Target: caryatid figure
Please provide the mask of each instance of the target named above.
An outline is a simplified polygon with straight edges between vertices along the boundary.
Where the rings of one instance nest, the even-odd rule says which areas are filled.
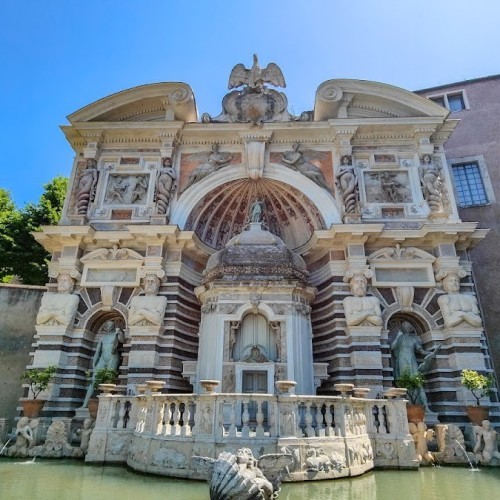
[[[425,200],[428,202],[431,212],[438,212],[442,210],[443,186],[443,181],[441,173],[437,166],[432,161],[430,154],[424,154],[421,160],[421,164],[419,170],[420,179]]]
[[[157,296],[159,290],[160,280],[155,274],[147,274],[143,279],[143,288],[145,295],[132,298],[128,319],[129,326],[143,326],[152,325],[159,326],[162,324],[167,303],[167,298],[164,296]]]
[[[346,321],[348,326],[382,326],[382,318],[380,304],[378,298],[372,296],[366,297],[367,279],[363,274],[356,274],[350,279],[350,284],[352,296],[346,297],[343,302]]]
[[[443,317],[445,328],[451,328],[456,327],[464,323],[473,327],[480,328],[482,324],[478,306],[477,300],[473,295],[460,294],[460,279],[457,273],[453,272],[446,275],[442,281],[444,290],[448,293],[439,297],[438,301]]]
[[[345,213],[350,214],[357,212],[358,201],[359,197],[358,188],[358,181],[356,173],[352,164],[352,158],[348,154],[341,157],[341,165],[339,171],[336,176],[339,188],[342,194],[342,198],[343,200]]]
[[[177,177],[173,167],[171,158],[165,157],[162,162],[162,168],[160,169],[156,184],[156,188],[155,199],[157,203],[157,212],[160,214],[167,214],[168,209],[173,192],[175,188],[175,182]]]
[[[76,213],[79,215],[86,215],[87,213],[89,204],[93,199],[95,195],[95,190],[98,178],[97,165],[96,160],[89,158],[86,161],[86,166],[83,171],[79,174],[75,186],[75,199]]]
[[[40,308],[36,318],[36,325],[46,325],[50,326],[57,325],[67,325],[72,323],[75,315],[79,300],[77,295],[72,294],[74,287],[74,279],[68,274],[59,274],[57,278],[58,285],[57,288],[57,293],[51,292],[46,292],[42,297]]]

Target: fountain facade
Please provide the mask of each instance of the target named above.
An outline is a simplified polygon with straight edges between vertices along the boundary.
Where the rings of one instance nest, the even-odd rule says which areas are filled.
[[[417,460],[402,401],[389,391],[405,367],[425,374],[426,384],[419,397],[428,406],[427,423],[463,424],[468,395],[460,384],[460,371],[465,368],[490,372],[487,347],[466,250],[484,238],[486,231],[459,220],[442,145],[456,126],[442,107],[409,92],[376,82],[329,80],[318,87],[314,109],[295,117],[287,111],[286,96],[270,86],[285,86],[281,70],[273,63],[263,70],[255,59],[251,69],[235,66],[221,115],[197,117],[193,94],[188,84],[172,83],[145,85],[110,96],[73,113],[63,131],[76,153],[63,215],[57,227],[46,227],[34,236],[51,254],[48,288],[37,316],[32,367],[58,366],[57,375],[48,392],[40,427],[42,440],[52,420],[64,422],[69,436],[89,418],[88,403],[98,368],[117,368],[117,394],[101,396],[99,412],[91,438],[89,423],[84,430],[88,462],[122,461],[139,470],[195,478],[190,459],[194,455],[216,459],[219,452],[250,448],[254,455],[285,453],[295,458],[286,471],[289,481],[357,475],[375,466],[414,467]],[[424,444],[429,429],[416,429],[413,434],[424,458],[429,459]],[[498,404],[482,399],[489,404],[492,422],[498,418]],[[440,452],[451,454],[449,442]]]

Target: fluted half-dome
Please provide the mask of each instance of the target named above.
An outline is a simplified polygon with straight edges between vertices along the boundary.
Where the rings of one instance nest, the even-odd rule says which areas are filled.
[[[201,199],[191,212],[184,229],[193,230],[204,243],[215,249],[222,249],[233,236],[240,233],[248,219],[251,205],[256,199],[263,200],[263,220],[272,233],[279,236],[290,249],[298,248],[307,242],[315,230],[326,229],[322,216],[312,201],[297,189],[287,184],[268,179],[239,179],[220,185]]]
[[[226,244],[225,248],[213,254],[208,260],[204,276],[204,283],[217,279],[237,280],[241,279],[264,280],[292,279],[307,280],[308,272],[304,261],[300,255],[288,249],[281,239],[267,230],[260,222],[251,222],[241,233],[235,236]]]

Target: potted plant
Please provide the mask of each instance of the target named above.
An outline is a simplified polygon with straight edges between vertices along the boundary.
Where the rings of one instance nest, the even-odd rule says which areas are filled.
[[[463,369],[461,373],[461,382],[464,387],[470,390],[476,401],[476,405],[467,405],[466,408],[467,414],[471,422],[475,425],[481,425],[482,420],[487,420],[489,416],[489,408],[480,406],[480,398],[487,396],[491,396],[494,384],[494,380],[491,374],[487,376],[485,376],[474,370]]]
[[[46,401],[42,399],[37,399],[41,392],[47,389],[49,384],[55,376],[57,370],[57,366],[51,365],[45,368],[35,368],[29,369],[22,374],[20,378],[22,381],[29,384],[29,388],[28,397],[30,391],[34,397],[30,400],[29,398],[22,400],[23,411],[23,415],[29,418],[34,418],[38,417]]]
[[[411,373],[410,369],[405,369],[398,379],[396,381],[396,386],[402,388],[406,388],[410,402],[407,406],[407,411],[408,421],[414,423],[423,422],[425,415],[425,406],[418,403],[419,396],[424,384],[425,380],[421,372]]]
[[[87,376],[93,380],[94,397],[90,399],[88,403],[88,407],[91,418],[96,418],[98,410],[98,405],[99,401],[96,396],[97,396],[99,390],[99,386],[103,384],[108,385],[113,384],[118,374],[116,370],[109,368],[101,368],[96,370],[94,376],[91,376],[91,372],[87,372]]]

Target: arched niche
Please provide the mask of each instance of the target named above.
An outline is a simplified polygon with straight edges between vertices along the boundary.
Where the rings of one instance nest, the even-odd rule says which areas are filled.
[[[202,242],[215,249],[220,249],[234,236],[240,233],[248,220],[251,205],[257,199],[264,202],[263,219],[270,231],[282,239],[288,248],[293,249],[301,246],[307,242],[315,231],[326,228],[325,220],[315,204],[303,193],[291,185],[270,179],[264,178],[259,180],[239,179],[227,182],[216,187],[199,200],[191,212],[186,222],[185,229],[194,231]]]
[[[235,339],[232,354],[232,358],[237,362],[254,362],[277,361],[277,353],[275,333],[265,316],[258,314],[246,314],[243,318],[235,335]],[[259,348],[257,352],[255,348]]]

